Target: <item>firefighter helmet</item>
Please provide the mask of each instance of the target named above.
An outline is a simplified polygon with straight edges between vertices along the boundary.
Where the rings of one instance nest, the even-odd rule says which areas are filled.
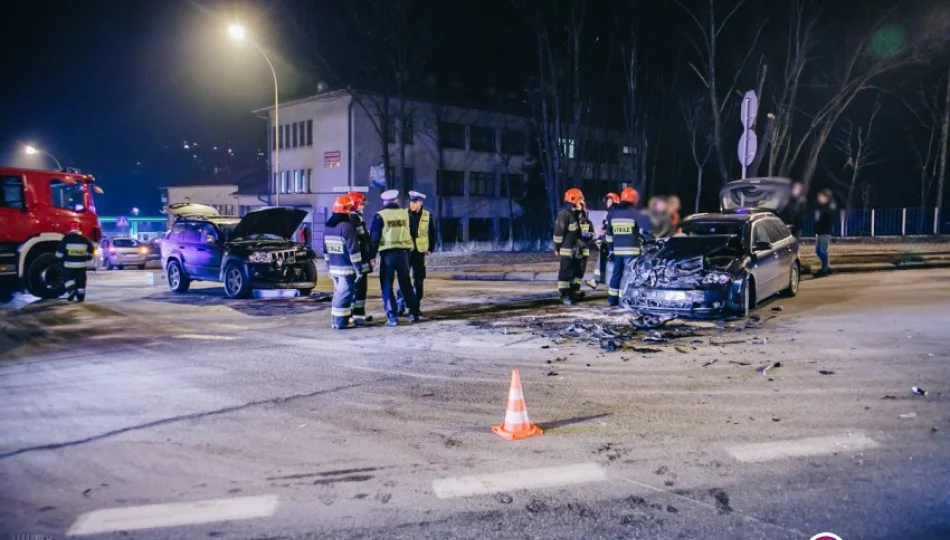
[[[345,195],[336,198],[333,205],[332,212],[335,213],[349,213],[353,211],[354,205],[352,200],[350,196]]]
[[[620,201],[620,196],[615,193],[611,192],[607,193],[605,197],[604,196],[605,201],[610,201],[615,204],[619,203]]]
[[[639,201],[639,193],[634,188],[630,187],[625,187],[622,191],[620,195],[620,201],[632,204],[637,204]]]
[[[576,188],[569,188],[565,193],[564,197],[564,201],[573,204],[577,204],[585,199],[580,189]]]
[[[347,194],[351,201],[354,209],[357,209],[365,203],[365,197],[363,193],[354,191]]]

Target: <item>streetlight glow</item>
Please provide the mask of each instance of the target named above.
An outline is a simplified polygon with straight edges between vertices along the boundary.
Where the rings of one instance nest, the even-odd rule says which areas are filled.
[[[228,31],[231,37],[237,40],[242,40],[246,38],[246,29],[241,25],[236,24],[232,24],[228,26]]]
[[[35,147],[28,145],[27,144],[24,148],[24,152],[29,155],[34,155],[38,153],[38,151]]]

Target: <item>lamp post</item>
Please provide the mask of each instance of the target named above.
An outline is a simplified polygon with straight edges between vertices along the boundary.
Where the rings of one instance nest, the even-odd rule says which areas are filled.
[[[274,170],[275,192],[275,205],[279,207],[280,183],[279,154],[279,140],[281,129],[279,123],[279,92],[277,75],[273,65],[264,51],[254,40],[248,39],[246,30],[242,25],[233,24],[228,27],[228,31],[231,37],[238,41],[248,40],[264,58],[272,73],[274,82],[274,101],[275,105],[274,118]]]
[[[58,159],[51,154],[43,150],[37,149],[36,147],[29,145],[24,145],[24,152],[29,155],[34,155],[40,153],[44,154],[54,161],[57,165],[58,169],[63,170],[62,166]]]

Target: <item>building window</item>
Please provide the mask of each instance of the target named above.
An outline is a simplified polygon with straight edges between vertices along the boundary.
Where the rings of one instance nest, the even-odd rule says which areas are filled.
[[[306,145],[311,148],[313,144],[313,119],[307,120],[306,125],[306,132],[307,140]]]
[[[294,148],[298,147],[298,139],[299,123],[292,123],[292,145]]]
[[[274,128],[269,134],[269,145],[272,150],[277,150],[277,143],[278,137],[277,128]]]
[[[291,146],[291,133],[290,135],[291,125],[287,123],[284,127],[285,148],[290,148]]]
[[[306,169],[305,188],[305,193],[313,193],[312,174],[312,169]]]
[[[522,196],[523,186],[523,174],[502,174],[500,180],[500,196],[505,197],[509,197],[509,185],[513,198],[519,198]]]
[[[634,150],[633,147],[624,145],[626,146],[622,146],[622,153],[625,155],[630,155],[634,154]]]
[[[465,149],[465,126],[460,124],[448,123],[439,123],[439,129],[440,145],[444,148]]]
[[[486,152],[493,152],[496,150],[495,141],[495,129],[490,127],[471,126],[471,140],[470,147],[472,150]]]
[[[517,155],[525,153],[525,136],[523,132],[506,130],[503,130],[502,135],[502,153],[509,155]]]
[[[469,194],[472,196],[495,196],[495,177],[493,173],[473,172],[469,172]]]
[[[485,242],[495,240],[494,229],[494,218],[469,218],[469,241],[480,241]]]
[[[279,143],[279,149],[283,149],[285,145],[285,141],[284,132],[283,126],[278,126],[276,127]]]
[[[464,195],[464,173],[460,171],[440,170],[438,174],[438,182],[437,191],[440,196],[460,196]]]
[[[456,243],[462,241],[462,235],[461,222],[459,218],[442,218],[441,223],[442,240],[446,243]]]
[[[411,116],[405,118],[403,123],[402,136],[402,140],[403,144],[413,144],[414,140],[414,128],[413,119]]]
[[[510,238],[509,230],[509,226],[510,218],[499,218],[498,225],[497,238],[502,241],[508,241]]]
[[[561,149],[562,155],[570,159],[575,159],[575,146],[576,148],[575,140],[566,138],[560,138],[558,139]]]

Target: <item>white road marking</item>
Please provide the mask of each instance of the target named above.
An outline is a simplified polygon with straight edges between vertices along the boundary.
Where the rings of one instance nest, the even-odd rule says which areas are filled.
[[[512,471],[500,473],[448,478],[433,481],[432,486],[437,498],[444,499],[528,489],[544,488],[583,483],[603,481],[607,479],[604,469],[596,463],[583,463],[573,465]]]
[[[208,340],[217,340],[228,341],[233,340],[236,338],[229,336],[212,335],[194,334],[180,334],[171,337],[178,339]]]
[[[831,454],[838,452],[852,452],[876,448],[880,445],[877,442],[861,434],[845,434],[833,436],[816,437],[774,442],[745,444],[728,447],[727,452],[740,462],[753,463],[792,458]]]
[[[185,503],[174,503],[98,510],[86,513],[80,516],[67,532],[67,536],[77,536],[188,525],[233,520],[240,520],[267,517],[272,516],[278,504],[278,494],[259,496],[198,501]]]

